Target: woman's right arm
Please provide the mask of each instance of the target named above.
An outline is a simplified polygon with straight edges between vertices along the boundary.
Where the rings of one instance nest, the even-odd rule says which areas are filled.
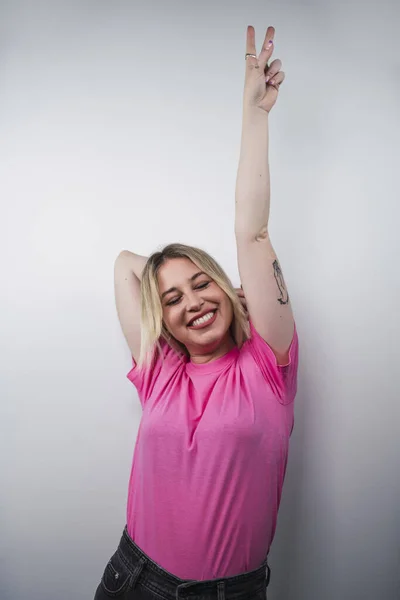
[[[115,299],[117,311],[122,330],[131,352],[132,356],[137,363],[140,352],[141,332],[140,317],[141,313],[140,298],[140,283],[143,270],[148,258],[125,250],[120,253],[115,261],[114,268],[114,279]]]
[[[116,263],[121,259],[128,265],[140,282],[144,267],[149,257],[139,255],[129,251],[124,250],[117,256]]]

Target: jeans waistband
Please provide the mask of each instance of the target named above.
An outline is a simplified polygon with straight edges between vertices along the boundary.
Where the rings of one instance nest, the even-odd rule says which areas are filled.
[[[117,550],[122,554],[127,567],[131,572],[135,583],[140,578],[141,583],[149,589],[169,600],[178,600],[200,594],[205,598],[227,600],[232,596],[237,600],[245,600],[251,595],[267,588],[270,578],[270,570],[267,557],[260,567],[252,571],[229,577],[210,580],[187,580],[179,578],[164,569],[156,563],[135,544],[125,527]]]

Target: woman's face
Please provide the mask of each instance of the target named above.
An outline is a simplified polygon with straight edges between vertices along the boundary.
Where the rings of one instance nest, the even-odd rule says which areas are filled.
[[[229,330],[233,317],[233,308],[230,299],[216,283],[190,260],[186,258],[170,259],[163,264],[158,273],[158,281],[163,311],[163,321],[169,332],[187,348],[191,356],[210,360],[221,354],[221,347],[227,352],[234,344],[230,336]],[[193,325],[192,321],[206,313],[207,322]]]

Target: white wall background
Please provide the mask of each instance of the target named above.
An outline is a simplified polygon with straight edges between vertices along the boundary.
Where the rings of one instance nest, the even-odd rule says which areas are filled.
[[[399,161],[399,9],[394,2],[336,2],[220,1],[196,2],[82,1],[2,1],[0,18],[1,370],[1,483],[0,600],[90,600],[124,526],[128,477],[141,411],[134,386],[126,379],[131,357],[118,323],[113,294],[113,262],[122,248],[146,255],[172,240],[201,246],[215,256],[238,287],[234,232],[234,192],[240,145],[246,26],[255,25],[258,52],[268,25],[276,26],[274,58],[281,58],[286,78],[270,118],[270,163],[272,183],[270,231],[293,303],[301,347],[296,419],[277,532],[270,555],[272,572],[269,600],[396,600],[400,594],[399,345],[400,322]]]

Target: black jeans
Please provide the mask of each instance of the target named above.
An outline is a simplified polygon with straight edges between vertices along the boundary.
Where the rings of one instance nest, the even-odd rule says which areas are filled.
[[[135,543],[129,536],[125,526],[118,548],[107,564],[100,583],[97,589],[94,600],[107,600],[112,597],[121,600],[180,600],[186,598],[195,598],[199,600],[266,600],[267,596],[266,590],[270,579],[270,569],[266,559],[258,569],[231,577],[200,581],[180,579],[162,568],[148,557]]]

